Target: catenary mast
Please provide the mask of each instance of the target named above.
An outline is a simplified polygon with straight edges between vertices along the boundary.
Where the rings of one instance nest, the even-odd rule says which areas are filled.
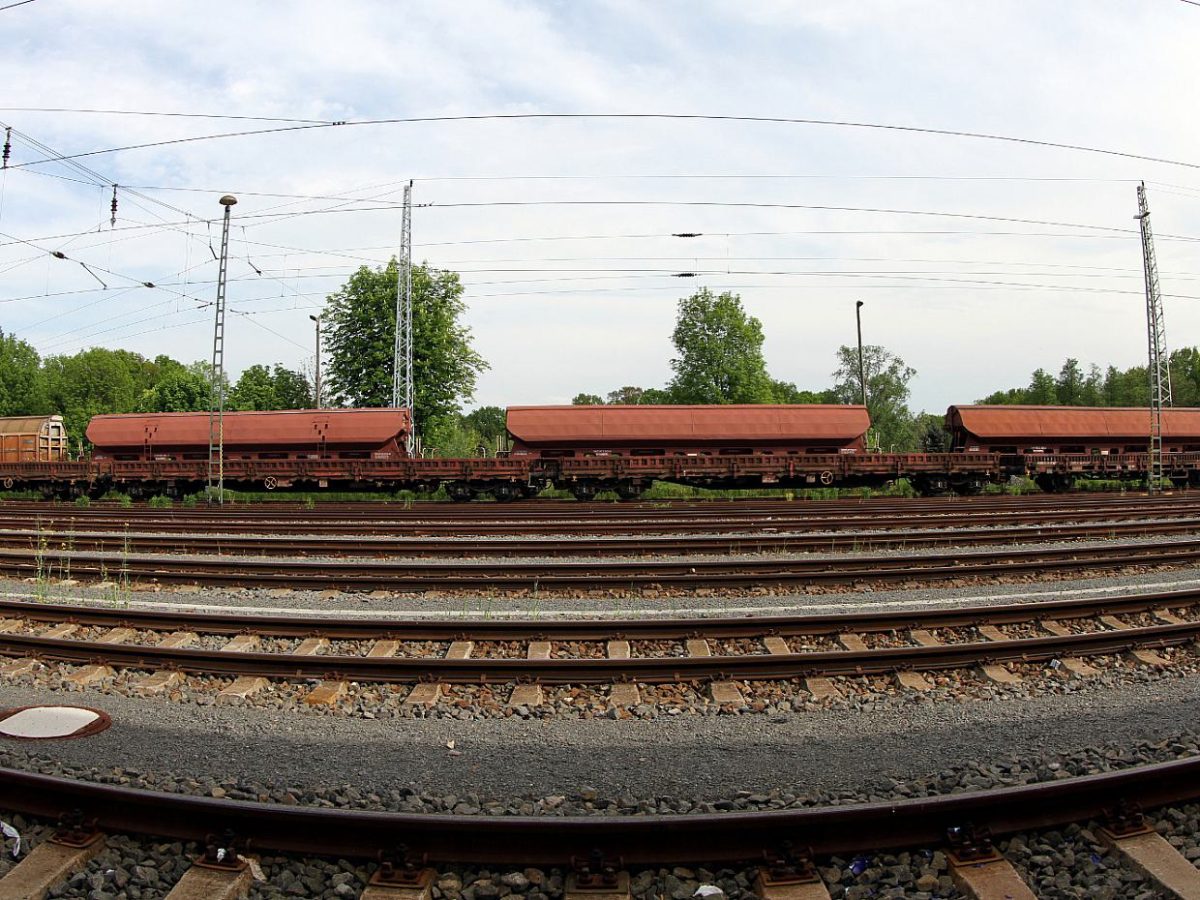
[[[226,288],[231,207],[238,202],[233,195],[223,195],[219,201],[224,207],[224,214],[215,308],[213,348],[211,372],[212,384],[209,417],[209,445],[207,479],[207,492],[209,503],[216,497],[217,503],[223,503],[224,484],[223,477],[223,419],[225,395],[223,366],[226,306]]]
[[[1148,477],[1148,491],[1158,491],[1163,475],[1162,444],[1162,410],[1172,405],[1172,394],[1162,301],[1147,198],[1143,181],[1137,189],[1144,267],[1148,338],[1148,368],[1151,408]]]
[[[412,180],[404,187],[402,229],[397,278],[396,321],[393,368],[392,406],[407,409],[413,415],[414,395],[411,234]],[[415,416],[405,440],[407,450],[410,454],[414,451],[415,429]]]

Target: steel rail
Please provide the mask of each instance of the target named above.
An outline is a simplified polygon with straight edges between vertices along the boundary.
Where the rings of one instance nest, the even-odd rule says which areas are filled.
[[[421,558],[512,557],[699,555],[893,549],[1024,543],[1139,536],[1200,534],[1200,518],[1128,522],[1106,520],[1085,524],[949,529],[936,522],[938,529],[863,533],[846,531],[822,534],[732,533],[667,537],[659,535],[628,537],[445,539],[398,536],[192,533],[168,535],[144,532],[0,529],[0,548],[66,549],[84,551],[155,553],[249,555],[283,552],[298,556],[384,556]]]
[[[413,853],[438,863],[566,865],[595,851],[629,865],[695,862],[749,862],[778,851],[786,841],[821,855],[944,845],[948,829],[973,824],[984,825],[996,836],[1087,821],[1124,801],[1149,809],[1200,798],[1200,759],[1192,758],[1023,786],[912,799],[767,811],[708,814],[606,816],[480,816],[400,813],[282,805],[143,790],[0,768],[0,802],[6,810],[49,819],[76,809],[104,830],[196,842],[230,829],[253,849],[367,859],[404,845]]]
[[[193,556],[179,557],[0,549],[0,576],[43,577],[55,567],[77,576],[126,579],[137,582],[183,583],[247,587],[300,587],[314,589],[413,591],[434,589],[519,590],[691,589],[710,586],[726,588],[881,582],[934,581],[984,575],[1010,575],[1016,573],[1189,564],[1200,560],[1200,540],[1183,540],[1154,545],[1117,543],[1061,548],[1011,548],[982,552],[794,558],[746,556],[735,561],[699,559],[671,560],[526,561],[476,562],[414,561]]]
[[[217,515],[271,515],[277,512],[299,511],[316,516],[327,515],[367,516],[372,515],[448,515],[456,518],[501,515],[588,515],[600,511],[615,515],[637,515],[666,509],[716,515],[731,511],[793,510],[828,511],[888,508],[898,510],[947,507],[1018,508],[1030,506],[1113,505],[1127,503],[1197,503],[1200,498],[1189,492],[1150,496],[1144,492],[1088,493],[919,497],[904,498],[876,497],[830,499],[738,498],[644,500],[628,501],[593,501],[530,499],[503,503],[455,503],[446,501],[416,500],[321,501],[312,505],[301,501],[269,500],[235,503],[216,508],[178,506],[163,508],[137,502],[127,506],[113,501],[92,501],[86,506],[50,501],[0,500],[0,510],[31,512],[53,508],[90,512],[116,511],[158,515],[210,513]]]
[[[972,498],[926,500],[792,501],[730,501],[683,505],[667,502],[660,504],[633,504],[532,501],[523,503],[459,505],[428,502],[409,506],[379,503],[323,504],[311,508],[290,504],[267,503],[214,509],[129,507],[101,504],[86,507],[0,502],[0,515],[25,520],[42,516],[109,517],[155,521],[203,520],[211,521],[303,518],[309,521],[442,521],[486,523],[498,520],[537,521],[610,519],[623,520],[678,516],[691,520],[782,515],[808,519],[844,516],[913,515],[987,516],[992,514],[1134,508],[1153,509],[1198,507],[1200,499],[1190,495],[1156,498],[1134,496],[1065,499],[1057,495],[1052,498],[1006,498],[1003,503]]]
[[[983,514],[909,513],[900,515],[862,514],[815,517],[792,512],[702,519],[672,514],[630,519],[614,519],[600,515],[557,519],[552,522],[511,518],[488,520],[413,520],[403,519],[335,520],[310,520],[301,515],[277,518],[223,519],[196,517],[77,516],[69,513],[31,518],[0,513],[0,528],[33,531],[69,530],[84,533],[111,530],[161,534],[182,532],[239,534],[395,534],[411,537],[422,534],[486,533],[515,535],[527,531],[550,534],[575,531],[606,533],[672,531],[725,533],[739,529],[812,532],[828,532],[843,529],[871,530],[925,528],[999,527],[1167,520],[1197,517],[1200,506],[1138,506],[1113,508],[1033,510],[1006,510]]]
[[[681,640],[701,635],[720,638],[890,632],[914,628],[965,627],[1129,614],[1200,606],[1200,588],[1171,591],[1110,595],[983,606],[879,612],[871,611],[816,615],[599,619],[485,619],[405,618],[401,615],[345,618],[322,615],[259,615],[233,611],[225,613],[76,604],[56,604],[0,598],[0,617],[21,618],[36,622],[234,635],[246,633],[282,637],[320,637],[343,640],[451,641],[661,639]]]
[[[211,650],[51,638],[15,633],[0,634],[0,655],[73,663],[99,663],[119,667],[230,676],[252,675],[279,679],[328,679],[378,683],[411,683],[430,680],[446,683],[506,683],[528,678],[543,684],[599,684],[621,681],[652,684],[731,679],[760,681],[820,676],[887,674],[895,671],[953,669],[1000,661],[1039,662],[1063,657],[1105,655],[1141,648],[1179,645],[1200,637],[1200,621],[1058,636],[870,649],[746,654],[702,657],[562,658],[546,659],[346,656]]]

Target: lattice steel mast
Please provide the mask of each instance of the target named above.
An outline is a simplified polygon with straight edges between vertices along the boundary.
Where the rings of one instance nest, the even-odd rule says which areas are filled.
[[[403,198],[402,231],[398,265],[392,401],[393,408],[407,408],[412,416],[414,401],[412,284],[411,239],[412,180],[405,186]],[[406,446],[409,453],[413,453],[415,438],[415,416],[406,438]]]
[[[224,214],[216,298],[212,364],[210,373],[212,386],[209,416],[209,448],[207,482],[207,493],[210,503],[213,498],[215,484],[217,503],[223,503],[223,432],[224,388],[223,366],[229,233],[230,229],[231,207],[238,202],[232,195],[221,196],[219,203],[225,207]]]
[[[1163,474],[1162,445],[1162,409],[1172,405],[1172,394],[1162,301],[1147,198],[1143,181],[1137,189],[1144,267],[1147,312],[1149,376],[1151,413],[1149,451],[1148,490],[1152,492],[1158,490]]]

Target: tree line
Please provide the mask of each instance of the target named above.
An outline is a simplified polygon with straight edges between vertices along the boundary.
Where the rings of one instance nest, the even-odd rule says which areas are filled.
[[[0,331],[0,416],[61,414],[71,439],[82,440],[88,420],[94,415],[114,413],[207,411],[212,403],[211,364],[203,360],[186,364],[162,354],[151,360],[133,352],[94,347],[69,355],[52,355],[43,359],[28,342]],[[255,364],[244,371],[235,384],[226,385],[226,408],[233,410],[261,410],[311,407],[311,388],[303,375],[278,364],[271,367]]]
[[[1145,407],[1150,403],[1148,366],[1136,366],[1122,370],[1110,365],[1104,370],[1092,363],[1085,371],[1077,359],[1068,357],[1055,377],[1042,367],[1033,371],[1028,386],[996,391],[978,402],[986,404],[1013,405],[1050,405],[1116,407],[1124,406]],[[1192,347],[1177,350],[1170,354],[1169,361],[1174,406],[1200,407],[1200,349]]]

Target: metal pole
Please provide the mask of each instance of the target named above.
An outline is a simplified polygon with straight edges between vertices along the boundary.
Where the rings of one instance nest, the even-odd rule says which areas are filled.
[[[411,238],[412,181],[404,188],[401,240],[397,278],[396,321],[393,367],[392,407],[408,409],[410,417],[410,428],[406,438],[406,448],[409,454],[413,455],[416,424],[414,408],[415,378],[413,356],[413,316]]]
[[[314,404],[317,409],[322,408],[321,380],[321,349],[320,342],[321,332],[320,328],[321,316],[319,315],[314,316],[310,314],[309,318],[314,321],[316,334],[315,343],[315,367],[314,390]]]
[[[215,309],[214,337],[211,373],[212,381],[212,395],[210,401],[210,430],[207,493],[211,503],[215,481],[217,502],[223,504],[223,426],[224,394],[223,364],[228,254],[231,208],[237,201],[233,195],[223,195],[218,202],[225,207]]]
[[[1148,202],[1143,182],[1137,188],[1139,208],[1138,217],[1142,242],[1147,313],[1148,347],[1148,371],[1150,386],[1150,434],[1147,473],[1147,489],[1150,494],[1159,491],[1163,475],[1162,426],[1162,410],[1172,405],[1172,390],[1161,295]]]
[[[856,316],[858,347],[858,362],[860,378],[861,402],[864,407],[867,405],[867,397],[864,362],[861,321],[861,309],[864,304],[864,301],[856,301]]]

